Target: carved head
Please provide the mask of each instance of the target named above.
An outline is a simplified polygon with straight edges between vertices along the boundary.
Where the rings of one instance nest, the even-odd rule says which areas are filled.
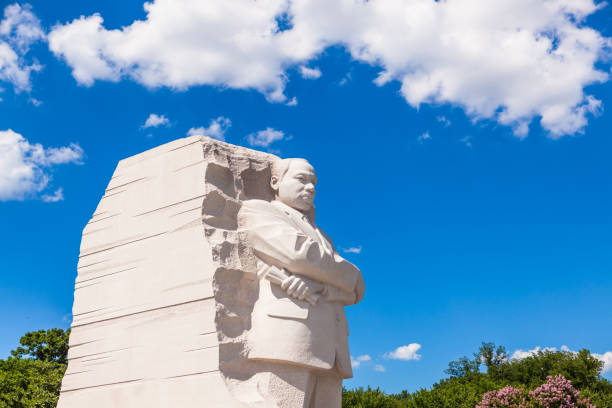
[[[292,158],[274,161],[272,165],[270,185],[276,196],[276,199],[293,208],[306,213],[312,209],[315,195],[315,187],[317,180],[314,169],[307,160],[298,158]]]

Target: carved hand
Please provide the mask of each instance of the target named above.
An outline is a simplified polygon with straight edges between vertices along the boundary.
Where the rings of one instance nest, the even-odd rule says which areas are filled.
[[[308,296],[314,294],[322,292],[324,288],[322,284],[312,280],[293,275],[285,279],[281,284],[281,288],[286,291],[288,295],[298,299],[303,300]]]

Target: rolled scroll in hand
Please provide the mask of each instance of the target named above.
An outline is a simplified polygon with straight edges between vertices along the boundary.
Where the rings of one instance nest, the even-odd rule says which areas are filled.
[[[279,268],[273,265],[263,264],[259,270],[258,269],[257,275],[260,279],[264,278],[272,283],[280,286],[284,281],[292,276],[292,275],[283,268]],[[309,293],[303,299],[311,305],[315,306],[320,296],[314,293]]]

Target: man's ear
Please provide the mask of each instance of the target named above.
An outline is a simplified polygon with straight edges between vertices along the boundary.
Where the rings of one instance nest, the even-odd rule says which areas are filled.
[[[279,181],[277,177],[276,176],[272,176],[270,180],[270,186],[275,193],[278,191],[278,187]]]

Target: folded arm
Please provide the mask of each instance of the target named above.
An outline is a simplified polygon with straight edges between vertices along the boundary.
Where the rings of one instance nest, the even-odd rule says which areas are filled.
[[[291,225],[276,210],[265,203],[260,205],[244,205],[241,211],[240,218],[241,226],[255,255],[265,263],[286,269],[292,273],[304,276],[329,285],[334,288],[329,291],[342,302],[348,302],[350,298],[354,299],[351,303],[358,302],[363,297],[364,287],[361,272],[353,265],[334,252],[330,253],[321,248],[319,244]]]

